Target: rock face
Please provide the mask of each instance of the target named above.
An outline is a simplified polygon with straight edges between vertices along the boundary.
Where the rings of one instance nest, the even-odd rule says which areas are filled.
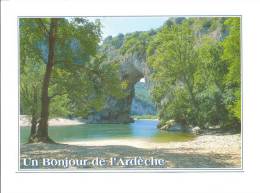
[[[147,76],[149,71],[147,66],[144,60],[136,55],[129,55],[121,59],[120,72],[121,80],[128,82],[128,88],[124,90],[126,97],[120,99],[116,99],[112,97],[108,98],[105,106],[101,112],[97,112],[92,114],[88,116],[88,122],[93,123],[127,123],[134,122],[130,115],[132,102],[135,95],[135,90],[134,86],[141,78],[145,78],[148,82],[148,76]]]
[[[150,103],[145,103],[147,102],[142,101],[138,98],[135,96],[133,99],[131,107],[131,114],[134,115],[156,115],[156,110],[155,105],[151,105]]]

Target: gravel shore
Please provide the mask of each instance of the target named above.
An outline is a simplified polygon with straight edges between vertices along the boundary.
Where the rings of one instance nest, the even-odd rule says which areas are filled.
[[[205,135],[199,136],[192,141],[184,142],[176,142],[160,143],[151,141],[144,139],[125,139],[103,140],[80,142],[70,142],[62,144],[45,144],[41,143],[37,144],[22,144],[20,153],[21,163],[21,169],[31,168],[23,165],[25,158],[35,159],[40,160],[44,158],[55,159],[89,159],[89,160],[97,158],[109,160],[112,157],[122,158],[126,159],[127,158],[141,157],[143,159],[150,159],[151,157],[165,160],[165,165],[159,167],[168,168],[241,168],[241,138],[240,134],[211,135]],[[78,168],[94,168],[98,169],[111,168],[121,168],[130,166],[114,166],[109,165],[101,167],[99,166],[75,167]],[[140,166],[140,168],[144,168],[146,166]],[[139,168],[135,167],[131,166],[133,168]]]
[[[73,125],[77,125],[86,124],[86,120],[81,119],[77,118],[73,119],[61,118],[57,117],[59,118],[51,118],[48,122],[49,126],[62,126]],[[19,123],[21,127],[29,127],[31,125],[30,121],[30,117],[26,115],[20,115],[20,121]]]

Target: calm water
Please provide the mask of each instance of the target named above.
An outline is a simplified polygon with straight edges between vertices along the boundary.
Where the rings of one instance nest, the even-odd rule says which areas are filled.
[[[192,136],[182,133],[177,133],[162,131],[156,128],[158,121],[156,120],[137,120],[133,123],[127,124],[88,124],[72,126],[59,126],[49,127],[49,136],[57,142],[72,141],[79,141],[103,139],[128,138],[150,138],[160,142],[172,141],[176,141],[189,140]],[[21,128],[20,136],[21,138],[21,143],[26,143],[30,132],[30,128]]]

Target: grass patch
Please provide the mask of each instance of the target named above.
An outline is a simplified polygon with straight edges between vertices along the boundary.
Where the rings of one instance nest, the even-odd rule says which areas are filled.
[[[152,138],[152,141],[157,142],[184,142],[194,140],[196,136],[190,133],[176,132],[161,132],[157,134]]]
[[[137,120],[144,119],[158,119],[158,116],[156,115],[133,115],[132,117]]]

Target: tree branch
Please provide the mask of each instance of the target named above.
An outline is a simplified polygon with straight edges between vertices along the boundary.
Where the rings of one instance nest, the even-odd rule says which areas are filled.
[[[50,100],[57,96],[60,96],[66,94],[66,92],[61,92],[63,93],[56,93],[48,97],[49,99]]]
[[[38,19],[39,22],[38,23],[39,25],[46,37],[49,37],[49,31],[46,26],[43,22],[41,18]]]

